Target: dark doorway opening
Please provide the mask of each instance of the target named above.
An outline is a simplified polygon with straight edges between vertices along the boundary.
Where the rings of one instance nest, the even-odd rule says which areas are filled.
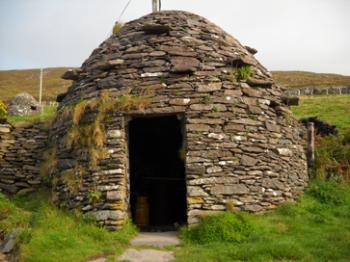
[[[134,222],[146,230],[171,230],[178,225],[186,223],[187,219],[186,189],[183,142],[184,140],[182,132],[183,128],[183,121],[179,120],[175,114],[170,116],[133,118],[129,123],[129,153],[130,175],[130,206],[132,217]],[[139,205],[143,205],[141,209]]]

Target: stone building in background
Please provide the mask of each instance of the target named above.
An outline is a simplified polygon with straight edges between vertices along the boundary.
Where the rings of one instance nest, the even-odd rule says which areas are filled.
[[[8,102],[7,109],[8,115],[13,116],[22,116],[29,115],[37,113],[40,113],[41,107],[34,97],[27,93],[20,93],[10,99],[9,104]]]
[[[51,130],[51,147],[55,160],[50,173],[52,177],[57,201],[60,205],[94,215],[100,224],[110,229],[117,229],[124,224],[127,218],[138,219],[136,208],[142,199],[149,213],[148,226],[163,228],[183,223],[196,224],[200,216],[225,210],[240,210],[258,212],[270,209],[283,202],[295,200],[303,191],[308,179],[305,149],[306,137],[305,131],[282,100],[282,90],[274,84],[270,73],[253,56],[256,50],[242,45],[234,38],[204,18],[191,13],[176,11],[163,11],[150,14],[125,24],[119,33],[111,36],[99,46],[83,64],[80,69],[68,71],[63,77],[75,81],[68,91],[58,97],[59,104],[58,113]]]

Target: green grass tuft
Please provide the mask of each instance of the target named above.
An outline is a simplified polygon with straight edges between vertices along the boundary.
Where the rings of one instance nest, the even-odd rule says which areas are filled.
[[[346,187],[340,185],[336,182],[332,180],[326,183],[324,182],[319,181],[315,182],[308,188],[307,193],[323,204],[334,205],[341,205],[345,203],[347,199],[347,192]]]
[[[248,65],[244,65],[246,66],[242,66],[237,69],[236,76],[238,81],[242,80],[246,80],[248,78],[252,75],[252,71],[250,66]]]
[[[241,242],[247,238],[253,230],[253,226],[249,221],[247,216],[243,213],[224,213],[214,216],[209,216],[202,218],[202,222],[200,224],[190,228],[182,228],[182,236],[184,240],[193,243],[202,244],[216,242]]]

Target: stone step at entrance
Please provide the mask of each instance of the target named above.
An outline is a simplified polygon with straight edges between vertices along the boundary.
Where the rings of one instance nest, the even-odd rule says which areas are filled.
[[[174,251],[165,251],[150,249],[144,249],[140,250],[134,249],[127,249],[121,257],[119,257],[118,261],[129,262],[164,262],[173,261],[175,258],[173,252]]]
[[[119,261],[140,262],[166,262],[171,261],[175,259],[173,251],[167,251],[150,249],[153,247],[157,248],[161,248],[167,246],[176,246],[180,245],[180,241],[177,232],[172,231],[170,232],[142,232],[131,241],[131,246],[135,247],[126,250],[119,259]],[[148,247],[144,249],[135,249],[138,247]]]
[[[142,232],[131,241],[131,245],[134,246],[160,247],[171,246],[177,246],[181,243],[178,237],[178,232],[172,231],[169,232]]]

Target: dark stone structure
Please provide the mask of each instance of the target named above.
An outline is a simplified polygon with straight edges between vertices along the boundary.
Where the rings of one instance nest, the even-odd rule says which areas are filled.
[[[204,18],[187,12],[165,11],[151,14],[125,24],[120,33],[112,36],[101,44],[83,64],[80,69],[67,72],[63,77],[75,81],[66,93],[57,97],[60,103],[57,117],[52,127],[51,142],[57,153],[57,165],[54,171],[54,186],[58,202],[69,208],[77,208],[86,213],[95,215],[99,223],[111,229],[117,229],[130,217],[137,219],[137,206],[141,196],[148,200],[150,226],[162,226],[186,222],[190,224],[196,223],[201,215],[231,209],[258,212],[268,210],[285,201],[293,201],[301,194],[308,180],[305,151],[306,135],[304,128],[293,117],[288,107],[282,101],[282,90],[274,84],[270,73],[256,60],[251,52],[234,38]]]

